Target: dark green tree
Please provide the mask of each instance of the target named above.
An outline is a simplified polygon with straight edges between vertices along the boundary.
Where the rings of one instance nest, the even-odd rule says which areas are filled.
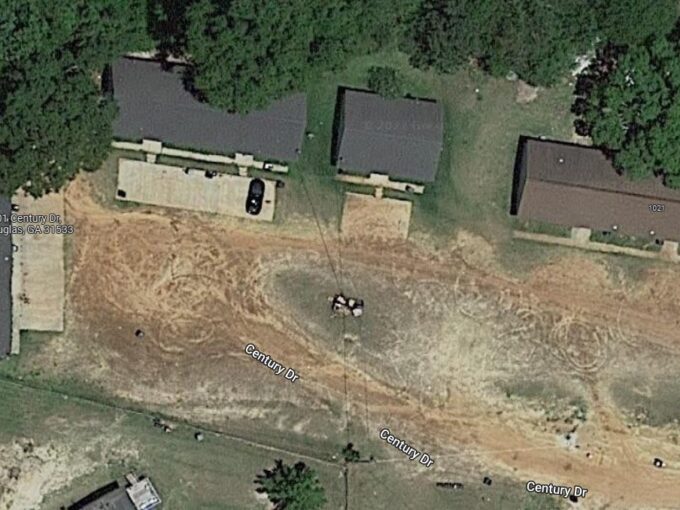
[[[424,0],[413,20],[403,49],[409,54],[412,64],[418,67],[432,67],[443,72],[452,72],[472,58],[476,58],[484,54],[490,45],[493,36],[494,12],[494,2],[490,0]]]
[[[15,87],[5,100],[0,127],[0,194],[10,194],[21,186],[35,196],[59,189],[81,169],[90,170],[98,168],[108,152],[112,135],[111,126],[116,110],[112,100],[102,97],[90,73],[76,69],[65,73],[61,67],[50,62],[43,62],[41,72],[34,71],[41,78],[23,81]]]
[[[320,508],[326,503],[325,492],[319,481],[315,472],[303,463],[299,462],[294,465],[284,464],[282,460],[276,460],[274,468],[270,470],[265,469],[262,473],[257,475],[255,482],[258,486],[256,490],[261,493],[266,493],[269,499],[275,506],[276,510],[316,510]]]
[[[411,42],[405,45],[413,64],[422,67],[432,67],[443,72],[452,72],[472,58],[493,75],[503,76],[512,71],[528,82],[535,85],[549,85],[554,83],[568,71],[578,55],[587,52],[595,41],[595,18],[587,0],[426,0],[415,18],[411,32]]]
[[[354,447],[353,443],[349,442],[344,448],[343,446],[342,452],[344,460],[348,463],[352,463],[359,462],[361,458],[360,452]]]
[[[99,76],[104,66],[125,51],[148,48],[150,40],[146,34],[146,3],[142,0],[76,0],[56,4],[49,0],[0,0],[0,76],[0,187],[0,193],[9,194],[22,185],[36,196],[59,188],[79,170],[96,168],[105,156],[111,137],[111,124],[116,109],[109,99],[103,98],[99,90]]]
[[[533,85],[552,85],[565,75],[573,65],[577,56],[585,53],[593,46],[595,30],[594,19],[587,0],[507,0],[495,3],[493,28],[494,32],[480,59],[492,75],[503,76],[512,71],[516,73],[520,78]]]
[[[611,154],[615,167],[633,178],[642,178],[654,175],[663,175],[668,185],[677,186],[680,173],[680,105],[680,55],[677,44],[662,37],[637,46],[604,48],[593,63],[580,77],[577,84],[577,97],[572,109],[578,116],[575,124],[577,132],[582,135],[591,136],[595,144],[604,148]]]
[[[185,52],[186,46],[186,32],[187,28],[186,11],[193,0],[148,0],[148,21],[149,33],[156,43],[156,47],[162,56],[173,55],[181,55]]]
[[[301,90],[326,71],[342,68],[352,56],[370,52],[392,43],[397,36],[399,16],[388,6],[410,5],[414,0],[327,0],[323,2],[300,0],[277,1],[273,0],[200,0],[189,8],[187,14],[187,49],[193,61],[193,73],[188,78],[196,93],[212,104],[234,111],[245,112],[259,108],[293,91]],[[386,10],[379,12],[381,6]]]
[[[394,68],[386,66],[374,66],[368,69],[367,83],[369,88],[385,98],[396,98],[404,95],[404,80],[400,73]]]
[[[644,43],[650,36],[662,36],[670,33],[674,26],[678,16],[678,2],[674,0],[653,0],[649,1],[631,0],[597,0],[591,4],[597,19],[598,31],[602,40],[608,43],[620,45],[632,45]]]

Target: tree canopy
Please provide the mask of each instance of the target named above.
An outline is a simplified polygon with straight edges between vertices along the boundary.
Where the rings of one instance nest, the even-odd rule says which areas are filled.
[[[193,64],[193,74],[188,78],[195,89],[210,103],[234,111],[246,112],[260,107],[290,92],[303,89],[310,81],[325,71],[337,69],[345,65],[351,56],[370,52],[393,40],[398,26],[397,20],[400,13],[395,7],[410,4],[413,0],[329,0],[322,2],[311,2],[307,0],[272,1],[268,0],[200,0],[188,9],[187,49]],[[379,13],[381,7],[390,9]]]
[[[614,164],[618,169],[633,178],[642,178],[654,175],[662,175],[668,185],[676,187],[680,184],[680,54],[677,44],[664,36],[640,45],[626,47],[609,47],[601,51],[595,61],[580,77],[577,84],[577,97],[572,110],[579,116],[575,124],[578,134],[592,137],[594,144],[604,147],[611,153]]]
[[[431,67],[444,72],[452,72],[472,58],[493,75],[502,76],[512,71],[524,80],[534,85],[552,85],[572,67],[577,56],[587,53],[599,44],[635,45],[644,42],[652,33],[662,34],[669,33],[677,18],[677,7],[674,0],[661,0],[657,2],[590,0],[424,0],[412,24],[410,33],[404,44],[413,64],[420,67]]]
[[[266,494],[277,510],[316,510],[320,508],[326,503],[325,492],[319,481],[315,472],[303,463],[299,462],[293,465],[284,464],[282,460],[276,460],[274,468],[270,470],[265,469],[262,473],[257,475],[255,482],[258,486],[257,491]]]
[[[595,0],[591,5],[596,15],[599,36],[602,40],[612,44],[621,45],[634,45],[643,43],[651,36],[662,36],[671,32],[678,17],[678,2],[674,0],[655,0],[651,1],[629,0]]]
[[[510,0],[501,3],[501,7],[495,2],[493,26],[494,33],[480,58],[483,67],[495,76],[503,76],[513,71],[525,81],[533,85],[553,85],[573,64],[577,56],[585,53],[592,47],[594,35],[594,24],[588,0]]]
[[[494,21],[493,2],[485,0],[424,0],[411,25],[408,39],[404,47],[410,53],[412,63],[419,67],[432,67],[443,72],[453,72],[462,64],[473,58],[483,55],[491,43],[492,31],[488,28]]]
[[[125,51],[149,46],[146,33],[145,3],[141,0],[78,0],[57,4],[48,0],[0,0],[0,72],[3,78],[0,93],[0,193],[9,194],[23,185],[31,194],[38,195],[58,189],[80,169],[95,169],[105,156],[111,139],[111,124],[115,114],[115,107],[110,100],[101,96],[97,76],[106,64]]]

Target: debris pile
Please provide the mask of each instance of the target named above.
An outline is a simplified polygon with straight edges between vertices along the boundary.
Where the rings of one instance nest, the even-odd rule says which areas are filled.
[[[364,306],[364,302],[362,299],[354,298],[349,298],[340,293],[330,298],[332,312],[335,316],[344,317],[350,316],[355,317],[359,317],[363,315]]]
[[[464,486],[464,484],[460,482],[436,482],[436,486],[442,488],[450,489],[455,490],[462,490]]]

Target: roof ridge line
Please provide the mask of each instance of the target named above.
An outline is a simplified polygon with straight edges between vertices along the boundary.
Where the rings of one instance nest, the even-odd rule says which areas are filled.
[[[378,133],[372,130],[356,128],[352,128],[346,127],[345,130],[351,132],[353,131],[358,133],[375,135],[398,139],[411,140],[440,145],[439,141],[436,141],[424,138],[408,136],[409,135],[400,135],[384,133]],[[443,139],[441,144],[443,148]]]
[[[538,181],[544,183],[575,188],[594,191],[598,191],[620,195],[658,200],[663,200],[680,204],[680,193],[678,199],[653,196],[646,194],[626,192],[603,188],[599,188],[585,185],[561,182],[539,178],[532,178],[531,180]]]

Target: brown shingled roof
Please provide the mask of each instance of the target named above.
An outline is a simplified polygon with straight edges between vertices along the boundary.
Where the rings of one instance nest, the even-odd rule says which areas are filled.
[[[596,230],[611,231],[615,224],[617,232],[627,235],[650,238],[650,232],[654,232],[653,237],[680,241],[680,191],[664,187],[659,179],[633,181],[617,173],[611,163],[599,149],[560,142],[531,139],[521,140],[520,147],[524,157],[516,171],[526,170],[526,178],[523,184],[519,178],[521,198],[515,210],[520,219],[539,221],[571,227],[586,227]],[[655,212],[650,209],[650,205],[662,205],[663,211]]]

